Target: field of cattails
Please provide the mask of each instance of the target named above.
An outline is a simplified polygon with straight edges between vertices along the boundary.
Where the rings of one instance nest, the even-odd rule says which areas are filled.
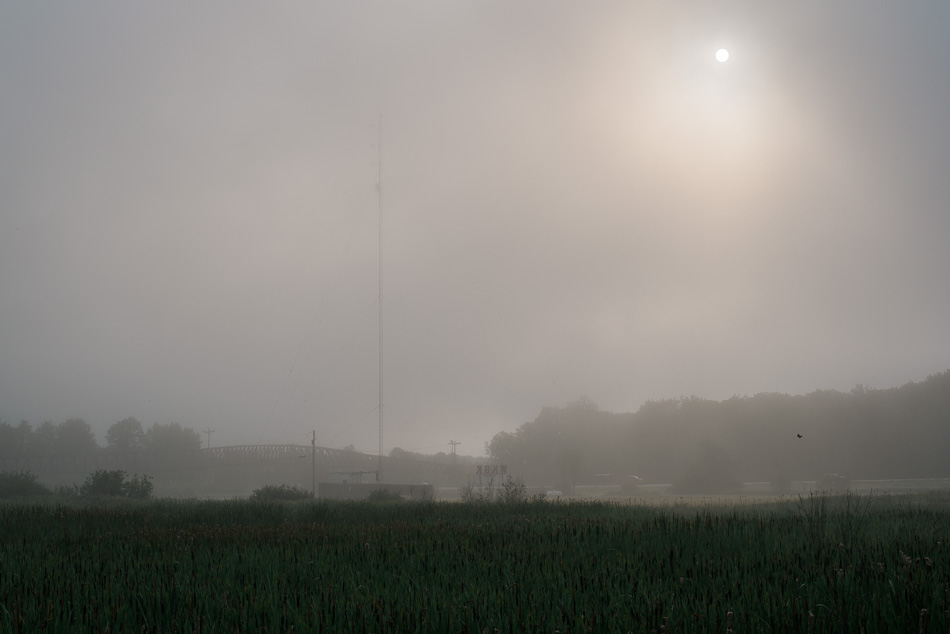
[[[165,501],[113,504],[5,504],[0,507],[0,632],[544,632],[950,632],[950,499],[936,496],[863,498],[813,496],[760,507],[659,509],[617,504],[529,502],[514,504],[296,502],[267,504],[244,501]]]

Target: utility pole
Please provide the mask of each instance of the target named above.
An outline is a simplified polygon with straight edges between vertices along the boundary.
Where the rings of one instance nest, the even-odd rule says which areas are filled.
[[[316,497],[315,478],[315,431],[314,429],[312,440],[312,496],[315,500]]]
[[[459,441],[450,440],[449,443],[452,447],[452,454],[453,458],[457,458],[456,449],[456,445],[463,444]]]
[[[206,433],[208,437],[208,441],[207,439],[208,444],[207,448],[210,449],[211,447],[210,443],[210,439],[211,433],[212,433],[216,430],[207,429],[202,431],[204,432],[202,433]]]

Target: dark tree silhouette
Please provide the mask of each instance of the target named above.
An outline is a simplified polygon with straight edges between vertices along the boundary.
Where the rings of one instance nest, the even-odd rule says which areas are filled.
[[[107,446],[111,449],[123,451],[129,451],[140,450],[145,447],[146,439],[146,434],[141,422],[133,417],[129,417],[114,424],[107,430],[106,437]]]

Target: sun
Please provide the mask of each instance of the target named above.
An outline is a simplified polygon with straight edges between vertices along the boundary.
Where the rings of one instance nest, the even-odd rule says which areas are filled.
[[[729,54],[728,50],[724,49],[720,49],[716,51],[715,56],[717,61],[723,63],[721,62],[726,62],[729,58]]]

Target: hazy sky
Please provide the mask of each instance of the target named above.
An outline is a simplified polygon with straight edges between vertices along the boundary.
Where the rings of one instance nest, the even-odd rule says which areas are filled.
[[[446,450],[454,438],[462,453],[479,454],[490,437],[585,394],[608,411],[635,411],[644,401],[691,394],[719,400],[737,394],[896,386],[950,368],[950,37],[950,5],[941,0],[801,2],[509,2],[39,2],[0,3],[0,418],[10,423],[85,417],[99,433],[126,416],[216,430],[211,443],[308,442],[377,451],[377,223],[376,120],[382,116],[382,194],[384,250],[385,449]],[[731,51],[728,63],[714,60],[720,46]]]

